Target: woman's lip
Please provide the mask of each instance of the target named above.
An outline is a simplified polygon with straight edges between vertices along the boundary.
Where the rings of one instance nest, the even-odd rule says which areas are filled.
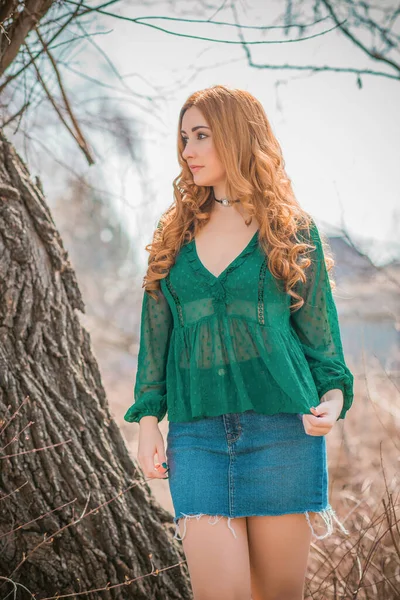
[[[196,171],[200,169],[200,168],[204,168],[201,166],[198,166],[194,167],[190,167],[192,171]]]

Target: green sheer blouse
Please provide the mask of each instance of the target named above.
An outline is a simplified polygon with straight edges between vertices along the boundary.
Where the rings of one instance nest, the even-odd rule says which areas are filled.
[[[144,291],[141,313],[140,340],[133,404],[123,417],[127,422],[139,422],[143,416],[154,415],[160,422],[167,413],[170,422],[191,421],[209,416],[253,410],[261,414],[290,413],[308,413],[328,390],[338,388],[343,391],[344,403],[338,419],[343,419],[353,400],[353,377],[344,360],[337,312],[329,281],[319,232],[313,220],[308,239],[316,247],[308,255],[313,263],[306,269],[307,281],[296,288],[306,303],[292,314],[289,309],[293,299],[283,290],[283,281],[272,276],[267,265],[267,256],[259,244],[257,231],[247,245],[219,276],[212,274],[199,259],[194,239],[182,246],[167,276],[161,280],[157,302]]]

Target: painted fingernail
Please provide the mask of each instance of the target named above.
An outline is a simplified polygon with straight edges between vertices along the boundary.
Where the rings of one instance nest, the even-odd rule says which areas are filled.
[[[167,469],[168,467],[167,463],[165,462],[162,463],[163,468]]]

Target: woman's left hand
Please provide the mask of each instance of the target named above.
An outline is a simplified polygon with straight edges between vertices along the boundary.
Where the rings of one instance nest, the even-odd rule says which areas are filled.
[[[341,390],[335,390],[331,390],[322,397],[325,398],[330,393],[330,398],[322,400],[315,408],[313,407],[310,408],[312,414],[303,414],[303,424],[305,431],[308,435],[320,436],[325,435],[330,432],[337,420],[341,412],[343,405],[343,395]],[[335,392],[335,395],[330,392]]]

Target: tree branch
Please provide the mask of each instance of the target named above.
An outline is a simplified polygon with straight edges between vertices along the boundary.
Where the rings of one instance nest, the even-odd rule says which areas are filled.
[[[0,95],[5,87],[13,80],[17,78],[44,52],[44,48],[37,53],[33,56],[30,61],[25,64],[20,70],[9,76],[6,79],[0,87]],[[48,46],[58,37],[59,37],[64,30],[76,17],[79,11],[79,5],[75,12],[70,15],[66,22],[65,22],[48,42]],[[0,75],[2,75],[7,67],[2,68],[2,64],[0,59]]]
[[[48,54],[56,73],[60,89],[63,97],[66,104],[66,108],[76,129],[76,134],[71,128],[65,119],[49,90],[37,66],[35,61],[33,61],[33,65],[37,74],[37,77],[53,107],[57,113],[60,119],[75,140],[87,159],[89,165],[94,164],[94,160],[86,142],[73,115],[62,84],[61,78],[56,65],[49,52],[45,49],[46,53]],[[25,41],[25,45],[29,54],[32,59],[32,53],[27,43]],[[39,38],[44,43],[41,37]]]
[[[134,18],[116,14],[97,8],[93,8],[89,10],[108,16],[148,27],[179,37],[208,41],[216,43],[239,45],[244,43],[250,45],[282,44],[306,41],[324,35],[337,28],[338,24],[331,28],[310,36],[292,39],[274,40],[241,41],[233,40],[229,40],[192,35],[176,32],[143,22],[145,20],[165,20],[178,22],[197,23],[201,23],[209,25],[221,25],[259,30],[281,29],[285,29],[289,26],[248,26],[216,21],[197,19],[189,19],[161,16],[147,16]],[[302,26],[303,28],[310,27],[325,19],[321,19],[307,25]],[[68,3],[75,4],[74,0],[66,0]],[[293,27],[300,27],[296,23]],[[86,8],[90,8],[85,5],[81,4]]]
[[[347,37],[358,47],[371,58],[387,64],[395,69],[399,73],[398,77],[400,78],[400,64],[397,63],[387,58],[381,54],[370,50],[358,39],[342,24],[345,22],[339,22],[339,21],[332,7],[330,2],[327,0],[322,0],[322,2],[325,6],[331,15],[338,27],[343,33]]]
[[[26,0],[24,10],[18,14],[18,16],[12,24],[9,32],[11,41],[5,48],[0,57],[0,74],[4,72],[14,60],[19,52],[20,48],[28,34],[36,25],[47,12],[55,0]]]

